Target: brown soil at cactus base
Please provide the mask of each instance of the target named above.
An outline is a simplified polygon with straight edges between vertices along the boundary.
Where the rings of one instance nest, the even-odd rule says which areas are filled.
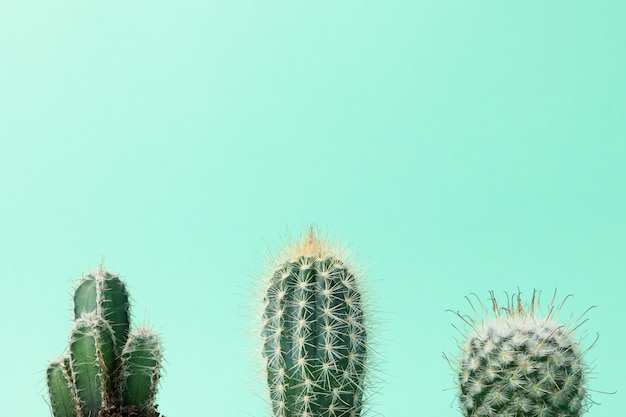
[[[165,417],[155,410],[150,411],[146,412],[142,412],[135,406],[113,406],[100,410],[97,417]]]

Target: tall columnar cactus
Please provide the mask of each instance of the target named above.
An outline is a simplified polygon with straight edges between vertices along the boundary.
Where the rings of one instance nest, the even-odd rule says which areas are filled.
[[[504,307],[500,309],[492,293],[491,300],[495,318],[486,321],[469,319],[462,316],[473,328],[462,346],[462,351],[457,367],[461,409],[464,416],[471,417],[483,416],[496,417],[577,417],[582,415],[586,409],[587,392],[585,388],[586,368],[579,345],[572,337],[573,329],[556,321],[553,303],[549,306],[546,317],[536,317],[535,293],[527,310],[522,304],[519,294]]]
[[[130,308],[125,284],[117,276],[100,268],[91,274],[85,275],[77,286],[74,295],[74,313],[75,319],[69,342],[69,355],[60,357],[52,361],[48,367],[47,378],[52,413],[54,417],[106,417],[107,411],[130,406],[145,415],[156,415],[153,405],[161,367],[161,352],[158,337],[147,326],[130,332]]]
[[[270,278],[264,299],[264,309],[262,334],[264,341],[262,354],[266,362],[267,378],[274,417],[357,417],[361,415],[368,348],[366,327],[361,296],[354,273],[337,255],[328,244],[317,239],[312,229],[305,240],[293,246],[287,260],[278,267]]]

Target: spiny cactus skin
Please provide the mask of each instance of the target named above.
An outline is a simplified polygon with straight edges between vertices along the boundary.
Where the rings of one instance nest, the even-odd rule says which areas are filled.
[[[49,365],[47,371],[47,383],[49,388],[51,401],[51,407],[55,416],[77,417],[78,404],[78,400],[72,379],[70,365],[70,360],[69,356],[63,356],[52,361]]]
[[[571,337],[572,330],[556,322],[551,316],[554,311],[551,303],[547,317],[535,318],[535,298],[534,294],[528,313],[523,307],[518,293],[516,302],[509,303],[502,315],[492,293],[493,309],[496,315],[494,319],[484,322],[472,322],[473,329],[462,348],[458,371],[458,380],[460,387],[460,405],[464,416],[471,417],[483,416],[496,417],[579,417],[586,411],[585,403],[587,392],[585,388],[586,368],[579,346]]]
[[[161,352],[160,341],[154,332],[150,329],[146,327],[142,327],[131,332],[122,354],[121,385],[121,396],[123,404],[133,405],[137,406],[140,410],[147,410],[152,409],[155,398],[157,384],[160,378],[161,360]]]
[[[96,417],[100,409],[114,402],[113,385],[111,374],[114,369],[115,354],[113,333],[110,326],[106,320],[92,312],[83,315],[76,321],[71,333],[70,346],[71,369],[79,400],[79,406],[84,417]]]
[[[143,412],[155,411],[153,404],[161,367],[159,338],[147,327],[129,333],[130,317],[128,294],[123,283],[118,276],[100,268],[90,274],[85,275],[75,289],[74,300],[75,320],[69,343],[69,356],[53,360],[48,367],[47,376],[51,408],[54,417],[97,417],[102,410],[124,406],[137,406]],[[122,352],[133,352],[125,357]],[[132,385],[132,391],[123,388]],[[123,367],[122,356],[127,359]]]
[[[289,260],[280,265],[271,278],[265,297],[264,324],[262,335],[264,340],[263,355],[266,361],[267,377],[274,417],[356,417],[361,416],[367,351],[367,333],[365,328],[361,297],[353,272],[322,242],[318,241],[312,230],[304,242],[296,245]]]
[[[74,319],[78,320],[83,313],[87,313],[94,312],[108,321],[114,333],[115,338],[116,354],[120,354],[122,348],[126,342],[130,324],[130,309],[128,293],[124,283],[118,276],[100,268],[91,274],[84,275],[81,281],[76,288],[74,298]]]

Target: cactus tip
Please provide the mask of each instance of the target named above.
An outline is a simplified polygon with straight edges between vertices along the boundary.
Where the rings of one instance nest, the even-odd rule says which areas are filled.
[[[287,243],[287,259],[294,260],[300,257],[323,259],[336,254],[338,251],[337,245],[332,243],[325,237],[319,237],[315,226],[310,226],[307,233],[295,241]]]

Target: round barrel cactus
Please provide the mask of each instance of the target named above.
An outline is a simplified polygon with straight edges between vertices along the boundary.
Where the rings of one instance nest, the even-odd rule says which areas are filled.
[[[271,277],[264,299],[264,308],[262,336],[264,340],[263,353],[266,362],[267,378],[274,417],[356,417],[361,416],[367,352],[367,335],[360,291],[353,271],[340,259],[328,244],[317,239],[312,229],[307,238],[293,247],[287,259],[275,271]]]
[[[573,329],[556,321],[552,316],[556,313],[551,302],[546,317],[536,317],[537,312],[534,294],[528,310],[523,306],[519,294],[505,307],[500,308],[492,295],[492,304],[495,317],[489,320],[465,320],[471,323],[472,329],[463,343],[457,371],[460,390],[460,404],[464,417],[486,416],[491,417],[579,417],[585,412],[587,392],[585,386],[587,368],[578,344],[572,337]]]

